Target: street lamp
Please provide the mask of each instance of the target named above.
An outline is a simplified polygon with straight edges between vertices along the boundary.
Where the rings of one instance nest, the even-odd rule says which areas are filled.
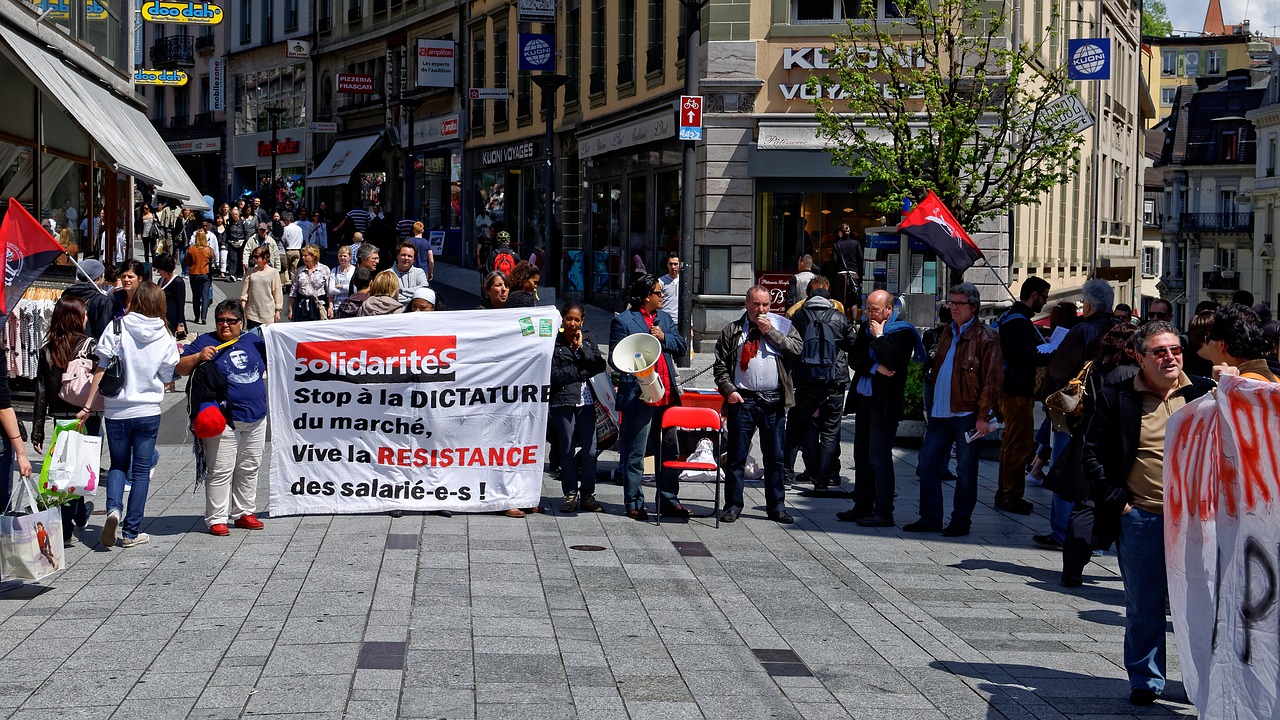
[[[682,141],[681,210],[681,235],[679,249],[680,257],[684,267],[679,277],[679,305],[678,332],[686,339],[691,338],[692,322],[693,287],[692,272],[694,254],[696,159],[696,146],[694,141]],[[699,95],[701,10],[709,0],[680,0],[686,12],[686,26],[683,40],[685,51],[685,95],[694,96]],[[692,353],[687,352],[676,359],[679,367],[689,367]]]
[[[554,118],[556,92],[570,80],[567,75],[551,73],[532,76],[532,80],[540,88],[543,101],[546,128],[545,133],[545,208],[543,253],[550,253],[550,257],[558,257],[559,253],[552,251],[552,223],[554,212],[554,174],[553,170],[554,156]]]

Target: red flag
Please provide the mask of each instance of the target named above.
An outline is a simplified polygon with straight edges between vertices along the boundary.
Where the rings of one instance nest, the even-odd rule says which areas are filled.
[[[50,234],[16,199],[10,197],[8,210],[0,227],[0,253],[5,259],[4,292],[0,297],[0,314],[6,313],[15,305],[35,279],[65,250]]]
[[[930,191],[926,197],[908,214],[899,227],[899,232],[928,245],[951,270],[962,273],[983,257],[983,254],[947,208],[943,205],[934,192]]]

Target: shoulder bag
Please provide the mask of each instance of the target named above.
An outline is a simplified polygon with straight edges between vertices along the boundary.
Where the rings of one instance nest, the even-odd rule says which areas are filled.
[[[123,356],[124,351],[121,320],[117,317],[113,322],[113,330],[118,340],[118,346],[115,354],[110,360],[99,383],[99,392],[106,397],[118,397],[123,390],[125,382],[125,370]]]
[[[1094,361],[1088,361],[1082,367],[1076,377],[1069,381],[1067,385],[1052,393],[1045,399],[1045,408],[1055,431],[1071,433],[1078,422],[1084,410],[1084,400],[1087,393],[1087,383]]]

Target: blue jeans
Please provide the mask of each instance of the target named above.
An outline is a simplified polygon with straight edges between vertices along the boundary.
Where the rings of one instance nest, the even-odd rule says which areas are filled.
[[[977,495],[978,452],[976,447],[965,439],[965,434],[976,427],[976,414],[970,414],[965,416],[944,418],[934,417],[929,420],[920,451],[920,520],[926,524],[942,526],[943,506],[941,473],[946,467],[953,445],[957,448],[957,479],[953,502],[953,509],[950,525],[958,529],[969,529]]]
[[[1051,505],[1050,525],[1053,538],[1060,543],[1065,543],[1068,523],[1075,503],[1061,499],[1057,493],[1053,493]],[[1052,453],[1050,463],[1051,469],[1065,451],[1071,436],[1064,432],[1052,431]]]
[[[896,492],[896,480],[892,448],[899,422],[886,419],[871,398],[863,398],[859,403],[856,415],[854,459],[855,481],[853,512],[857,515],[874,512],[885,518],[892,518],[894,513],[894,496]]]
[[[661,424],[661,418],[666,406],[651,406],[637,398],[622,404],[621,408],[620,447],[620,459],[624,478],[623,497],[626,510],[645,508],[645,504],[642,486],[643,464],[654,423]],[[678,503],[679,484],[678,473],[656,469],[655,473],[658,486],[658,509]],[[675,458],[678,452],[674,431],[662,433],[662,452],[665,459]]]
[[[1117,542],[1118,563],[1123,582],[1126,605],[1126,625],[1124,641],[1124,661],[1132,688],[1145,688],[1159,694],[1165,686],[1166,658],[1166,623],[1165,608],[1167,588],[1164,542],[1163,516],[1135,508],[1120,517],[1120,530]]]
[[[782,511],[785,499],[784,455],[785,409],[781,401],[771,406],[754,397],[744,396],[744,402],[726,405],[729,436],[729,462],[725,501],[725,509],[743,510],[744,505],[745,463],[753,436],[758,428],[763,467],[767,512]]]
[[[137,537],[144,516],[151,469],[158,460],[156,444],[161,415],[149,417],[117,420],[107,419],[105,423],[110,459],[110,468],[107,478],[107,509],[125,513],[121,532],[125,538]],[[132,480],[127,513],[123,503],[126,480]]]

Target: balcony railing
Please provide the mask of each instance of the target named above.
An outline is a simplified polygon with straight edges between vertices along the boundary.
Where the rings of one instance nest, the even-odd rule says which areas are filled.
[[[1184,213],[1180,216],[1179,229],[1184,232],[1241,233],[1247,233],[1252,232],[1254,225],[1254,214],[1250,212],[1236,212],[1234,213]]]
[[[150,54],[153,64],[160,68],[195,67],[194,38],[187,36],[176,36],[157,39],[153,45]]]
[[[215,37],[211,34],[209,35],[201,35],[196,37],[194,43],[194,48],[197,53],[201,53],[212,52],[215,48]]]
[[[1239,274],[1235,271],[1226,270],[1222,271],[1205,272],[1203,275],[1203,289],[1206,291],[1235,291],[1240,289],[1240,281]]]
[[[213,124],[213,117],[214,113],[211,111],[197,113],[195,116],[192,123],[193,126],[207,126]]]

